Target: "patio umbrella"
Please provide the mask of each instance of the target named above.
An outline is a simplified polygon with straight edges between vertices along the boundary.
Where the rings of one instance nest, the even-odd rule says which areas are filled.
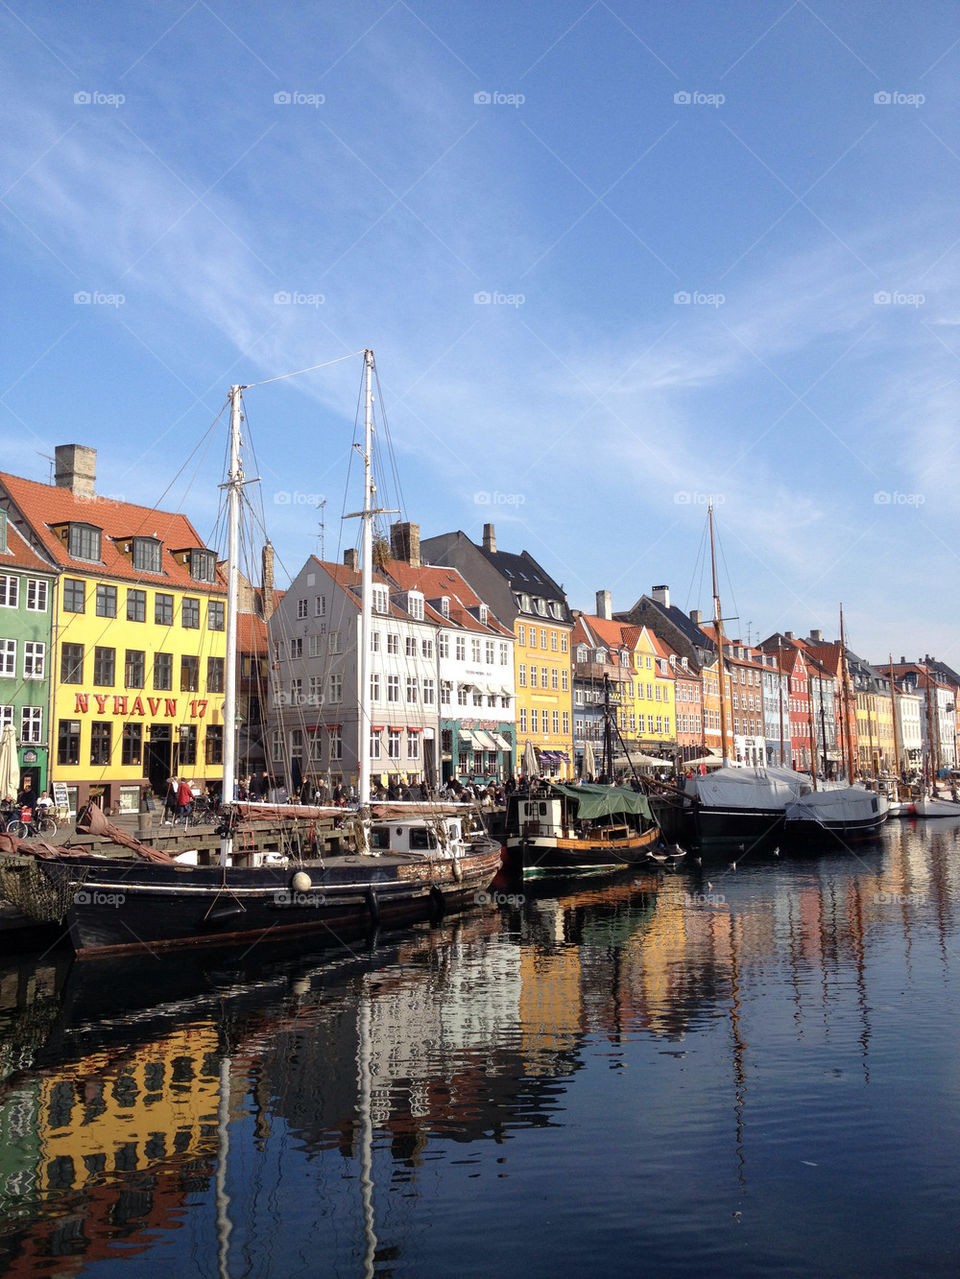
[[[15,800],[18,792],[19,765],[17,751],[16,735],[12,724],[7,724],[4,728],[0,742],[0,801]]]
[[[584,747],[581,771],[581,775],[584,780],[592,780],[596,774],[596,765],[594,753],[591,740],[586,740]]]
[[[523,772],[525,777],[529,779],[539,777],[540,774],[535,749],[532,742],[528,739],[525,745],[523,755]]]

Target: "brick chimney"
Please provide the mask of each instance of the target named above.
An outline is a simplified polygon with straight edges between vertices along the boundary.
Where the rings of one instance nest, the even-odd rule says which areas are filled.
[[[690,611],[689,615],[692,622],[697,626],[701,626],[703,621],[703,614],[701,609],[695,609]]]
[[[810,636],[811,641],[816,644],[822,644],[823,640],[822,631],[819,629],[811,629]]]
[[[420,547],[420,530],[418,524],[407,522],[396,522],[391,527],[391,555],[396,560],[407,563],[416,569],[421,566]]]
[[[92,499],[95,495],[95,476],[97,452],[95,448],[73,444],[55,446],[55,486],[67,488],[77,497]]]
[[[660,585],[652,587],[651,595],[654,601],[666,608],[670,608],[670,594],[668,585]]]
[[[493,523],[486,523],[483,527],[483,549],[491,553],[495,553],[497,549],[496,544],[495,531],[495,527]]]
[[[784,636],[787,640],[792,642],[795,636],[794,632],[790,631],[784,632]]]
[[[612,611],[611,592],[608,590],[600,590],[596,592],[596,611],[598,617],[607,620],[612,620]]]
[[[356,548],[348,548],[344,550],[343,562],[345,567],[355,572],[359,571],[358,553]]]
[[[269,621],[274,609],[274,549],[268,539],[262,549],[261,558],[261,589],[262,613],[265,621]]]

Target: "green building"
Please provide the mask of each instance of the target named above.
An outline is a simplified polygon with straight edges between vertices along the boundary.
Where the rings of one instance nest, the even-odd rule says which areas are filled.
[[[37,793],[47,788],[50,721],[50,679],[54,582],[57,571],[33,550],[0,509],[0,731],[8,723],[13,724],[17,736],[21,786],[28,775]]]

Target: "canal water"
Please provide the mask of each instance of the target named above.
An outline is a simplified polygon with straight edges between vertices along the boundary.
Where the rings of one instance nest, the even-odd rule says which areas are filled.
[[[510,885],[470,915],[330,954],[71,964],[50,956],[2,968],[0,992],[0,1273],[37,1276],[512,1276],[956,1274],[960,1269],[960,824],[898,822],[867,847],[687,865],[683,871]]]

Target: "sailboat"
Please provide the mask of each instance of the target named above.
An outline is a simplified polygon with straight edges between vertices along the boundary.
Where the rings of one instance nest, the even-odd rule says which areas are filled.
[[[730,762],[727,735],[728,710],[726,689],[723,621],[717,581],[712,502],[708,507],[708,519],[720,703],[721,767],[709,774],[686,779],[679,812],[674,801],[673,826],[681,840],[710,845],[756,845],[770,840],[782,831],[787,805],[811,790],[810,781],[805,775],[783,767],[765,766],[739,766]]]
[[[627,787],[581,781],[572,785],[544,781],[525,792],[509,796],[506,820],[506,863],[519,860],[525,877],[544,872],[602,870],[632,865],[646,864],[650,850],[660,841],[660,831],[646,794]],[[613,734],[619,734],[610,700],[610,680],[604,676],[604,743],[602,773],[607,779],[613,775]]]
[[[814,761],[813,791],[788,804],[785,814],[785,836],[806,838],[829,834],[847,840],[874,837],[887,819],[889,806],[886,795],[874,792],[854,783],[853,741],[849,726],[852,715],[852,692],[847,662],[842,607],[840,621],[840,655],[845,712],[848,724],[847,751],[848,784],[824,783],[822,789],[817,787],[816,766]],[[816,759],[816,742],[811,756]],[[815,733],[814,721],[811,716],[811,729]]]
[[[230,457],[227,483],[228,531],[223,793],[226,810],[218,865],[183,865],[162,853],[146,849],[147,857],[96,857],[50,851],[37,864],[49,882],[52,896],[67,904],[65,918],[77,956],[166,951],[313,935],[335,944],[382,925],[401,924],[435,916],[473,902],[489,886],[500,864],[501,847],[482,830],[470,832],[463,807],[410,805],[402,816],[385,812],[379,820],[371,808],[370,734],[359,731],[358,810],[345,816],[343,808],[232,804],[236,770],[236,672],[239,563],[239,515],[244,479],[241,456],[242,385],[230,387]],[[240,821],[279,821],[289,817],[340,818],[342,853],[312,859],[250,853],[233,846]],[[369,661],[372,601],[374,489],[372,463],[374,353],[364,351],[365,432],[362,525],[362,592],[359,696],[361,725],[370,725]]]

